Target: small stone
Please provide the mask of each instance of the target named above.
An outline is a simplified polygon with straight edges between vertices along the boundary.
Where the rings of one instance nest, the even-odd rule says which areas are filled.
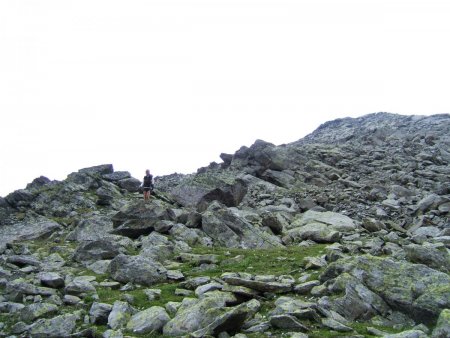
[[[154,301],[152,300],[159,299],[161,296],[161,290],[159,289],[145,289],[144,292],[146,295],[149,301]]]
[[[185,289],[176,289],[175,291],[175,295],[180,296],[185,296],[183,297],[191,296],[193,293],[193,291]]]
[[[65,295],[63,298],[63,303],[67,305],[75,305],[81,302],[81,299],[79,297],[71,295]]]
[[[313,288],[320,285],[320,283],[318,280],[315,280],[311,281],[300,284],[294,286],[294,292],[300,294],[308,294],[312,289]]]
[[[329,318],[325,318],[323,319],[322,320],[322,325],[323,325],[333,330],[340,332],[349,332],[353,331],[353,329],[333,319]]]

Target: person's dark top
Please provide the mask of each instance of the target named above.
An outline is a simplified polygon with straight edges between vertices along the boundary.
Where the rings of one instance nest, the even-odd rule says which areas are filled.
[[[153,177],[151,174],[149,175],[144,176],[143,185],[143,187],[147,187],[148,188],[152,187],[153,183]]]

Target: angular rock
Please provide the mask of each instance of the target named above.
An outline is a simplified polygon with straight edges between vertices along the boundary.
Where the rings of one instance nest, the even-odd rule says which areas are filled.
[[[295,285],[293,290],[295,293],[304,295],[309,293],[313,287],[320,285],[320,283],[318,280],[314,280],[312,281],[311,281]]]
[[[162,282],[167,279],[167,271],[161,264],[154,260],[141,256],[128,256],[120,254],[111,261],[109,269],[110,270],[111,278],[120,282],[125,283],[130,282],[147,286]]]
[[[127,325],[127,329],[137,334],[143,334],[151,332],[162,332],[162,329],[166,323],[171,319],[164,308],[158,306],[154,306],[143,311],[137,313],[132,316]]]
[[[292,291],[293,287],[293,283],[268,282],[261,281],[249,279],[239,277],[239,275],[223,275],[222,278],[225,282],[231,285],[242,286],[261,292],[280,293],[286,293]]]
[[[107,323],[110,328],[114,330],[120,329],[126,326],[132,315],[134,311],[128,303],[120,301],[115,301],[113,305],[112,309],[108,316],[108,321]]]
[[[203,214],[202,223],[202,228],[204,232],[220,245],[232,248],[260,248],[281,247],[282,245],[278,237],[272,235],[262,230],[246,221],[237,215],[231,210],[227,208],[224,208],[217,204],[212,204],[208,210]]]
[[[90,321],[92,324],[105,325],[108,323],[108,317],[111,311],[113,306],[109,304],[103,303],[94,302],[91,307],[89,311],[89,315]]]
[[[83,219],[78,223],[76,227],[67,237],[68,240],[77,241],[92,241],[105,239],[109,232],[113,230],[113,224],[110,217],[98,215],[93,215],[93,216]]]
[[[333,230],[343,232],[354,231],[357,227],[355,221],[349,217],[338,213],[332,212],[319,212],[311,210],[308,210],[289,226],[294,227],[305,225],[312,223],[320,223],[325,224]]]
[[[217,317],[214,321],[205,327],[190,334],[193,337],[204,337],[208,335],[217,335],[222,332],[234,334],[240,331],[244,323],[256,313],[261,307],[260,303],[256,300],[251,300],[251,301],[244,303],[232,308],[224,308],[225,312]]]
[[[77,171],[80,173],[95,174],[104,175],[111,174],[114,172],[112,164],[101,164],[103,165],[99,165],[90,167],[83,168]]]
[[[349,332],[353,331],[353,329],[333,319],[329,318],[325,318],[321,320],[322,324],[322,325],[335,331],[342,332]]]
[[[68,294],[78,296],[83,296],[89,294],[96,293],[96,290],[94,286],[88,281],[82,278],[75,278],[73,281],[68,284],[65,288],[65,292]]]
[[[206,210],[207,206],[213,201],[218,201],[229,207],[238,206],[247,192],[246,186],[245,182],[234,177],[228,177],[212,176],[207,173],[203,173],[192,177],[188,177],[177,186],[171,189],[170,192],[171,197],[178,203],[185,207],[195,207],[202,211]]]
[[[432,333],[431,338],[445,338],[450,337],[450,309],[443,309],[440,314],[436,325]]]
[[[104,179],[108,181],[115,182],[119,181],[124,179],[131,178],[131,174],[127,171],[115,171],[115,172],[107,174],[103,174],[102,177]]]
[[[77,248],[74,254],[74,259],[79,262],[83,263],[87,261],[96,261],[101,260],[112,259],[121,253],[120,246],[116,243],[112,242],[108,240],[96,240],[90,241],[82,242]]]
[[[208,276],[201,276],[203,277],[198,277],[190,278],[185,281],[180,283],[180,287],[182,287],[190,290],[194,290],[201,285],[203,285],[209,283],[211,280],[212,279]]]
[[[53,272],[43,272],[39,274],[39,279],[42,285],[52,288],[61,288],[65,286],[65,282],[63,276],[57,273]]]
[[[342,259],[330,265],[320,277],[321,283],[339,275],[345,271],[357,279],[373,292],[381,297],[392,309],[404,312],[420,323],[435,323],[442,309],[450,307],[450,277],[446,274],[420,264],[416,264],[384,258],[375,257],[367,255]]]
[[[428,338],[428,335],[423,332],[424,331],[418,330],[410,330],[395,334],[389,334],[383,335],[383,338]]]
[[[127,191],[132,193],[134,192],[138,192],[141,185],[141,183],[138,179],[134,178],[130,177],[132,178],[128,178],[122,179],[117,182],[120,188],[121,187],[123,189],[127,190]]]
[[[282,314],[284,315],[277,315],[271,316],[269,321],[271,325],[275,328],[286,330],[300,331],[304,332],[308,331],[308,328],[304,325],[297,319],[293,316],[286,314]]]
[[[48,319],[40,319],[33,324],[30,329],[30,336],[34,338],[57,338],[66,337],[70,336],[73,332],[76,326],[76,321],[79,319],[77,315],[71,314],[67,314]]]
[[[174,215],[172,210],[156,202],[152,201],[152,203],[142,203],[140,202],[127,205],[112,217],[114,229],[111,233],[129,237],[135,239],[142,235],[147,235],[154,231],[156,226],[160,221],[173,219]]]
[[[412,244],[403,247],[406,253],[406,258],[413,263],[417,263],[424,264],[430,267],[443,272],[448,273],[450,272],[450,255],[446,249],[441,250],[437,248],[431,246],[427,246]]]
[[[34,303],[27,306],[21,311],[20,315],[20,319],[25,322],[28,323],[34,322],[36,319],[57,313],[59,308],[56,305],[48,303]]]
[[[337,231],[332,230],[326,225],[322,223],[309,223],[309,224],[291,229],[287,233],[292,239],[297,241],[302,240],[310,240],[314,241],[318,243],[329,243],[338,242],[341,237],[341,233]]]

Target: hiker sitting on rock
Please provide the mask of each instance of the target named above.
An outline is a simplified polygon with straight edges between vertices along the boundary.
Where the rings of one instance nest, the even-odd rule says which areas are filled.
[[[145,201],[149,200],[150,196],[151,196],[151,192],[153,189],[153,175],[151,175],[149,170],[147,168],[146,172],[146,176],[144,176],[143,182],[144,200]]]

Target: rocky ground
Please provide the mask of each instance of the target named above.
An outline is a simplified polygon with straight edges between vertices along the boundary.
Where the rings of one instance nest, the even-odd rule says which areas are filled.
[[[0,199],[0,337],[238,337],[450,337],[450,178],[450,115],[407,116],[379,113],[355,119],[349,118],[327,122],[305,138],[290,144],[278,146],[259,140],[250,147],[243,147],[234,154],[221,154],[222,163],[212,163],[191,175],[175,174],[157,178],[155,196],[145,204],[139,191],[140,182],[127,172],[115,172],[112,165],[101,165],[73,172],[63,181],[51,181],[44,177],[37,178],[25,188]]]

